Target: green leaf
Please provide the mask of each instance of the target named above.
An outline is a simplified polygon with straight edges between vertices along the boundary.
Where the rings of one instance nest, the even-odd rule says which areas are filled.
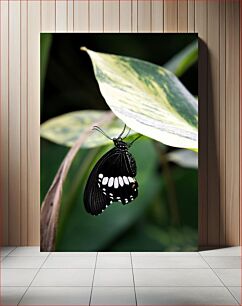
[[[48,191],[61,163],[65,157],[68,152],[68,148],[63,146],[60,146],[54,143],[48,141],[44,139],[41,139],[40,152],[40,159],[41,157],[40,164],[41,169],[40,184],[40,204],[43,201],[45,196]]]
[[[177,164],[182,167],[188,168],[192,168],[197,169],[198,167],[198,153],[190,150],[183,149],[179,149],[181,150],[176,150],[169,153],[167,155],[168,160],[173,162]]]
[[[104,116],[104,115],[109,112],[105,111],[83,110],[69,113],[53,118],[47,121],[41,125],[41,137],[58,144],[67,146],[72,147],[73,145],[80,136],[88,127],[92,126]],[[123,122],[114,116],[112,120],[108,122],[104,122],[101,129],[104,129],[108,136],[112,138],[117,137],[121,132],[123,130],[124,124]],[[110,144],[110,140],[99,132],[95,130],[85,141],[82,146],[84,148],[91,148],[100,146]],[[135,132],[131,130],[129,136],[135,134]]]
[[[135,131],[170,146],[194,149],[198,149],[198,103],[177,78],[173,73],[161,67],[148,62],[133,58],[108,54],[94,52],[85,48],[81,48],[89,54],[94,68],[94,72],[100,88],[101,93],[114,114],[127,124],[131,128]]]
[[[183,226],[193,227],[197,232],[198,228],[198,170],[189,168],[174,167],[172,170],[172,177],[175,184],[176,195],[177,201],[177,205],[179,209],[179,216]],[[198,231],[197,234],[198,236]]]
[[[189,227],[184,226],[180,228],[171,227],[165,230],[158,227],[154,225],[150,225],[150,226],[145,228],[146,232],[146,235],[153,239],[157,240],[163,246],[164,250],[165,251],[172,252],[172,251],[176,252],[187,251],[191,252],[192,251],[197,251],[198,234],[197,231]]]
[[[50,47],[51,47],[52,38],[52,34],[46,33],[41,33],[40,38],[40,66],[41,74],[40,72],[41,80],[41,107],[43,103],[43,93],[45,81],[46,72],[48,63]]]
[[[198,59],[198,41],[196,40],[189,45],[184,49],[177,54],[167,62],[164,66],[164,67],[172,72],[177,76],[179,77],[187,71]]]

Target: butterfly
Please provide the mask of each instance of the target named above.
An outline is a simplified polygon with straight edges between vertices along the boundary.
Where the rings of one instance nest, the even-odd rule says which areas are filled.
[[[93,215],[100,215],[108,206],[114,202],[119,202],[124,205],[129,203],[135,199],[138,195],[138,183],[135,177],[137,171],[136,162],[129,150],[131,146],[141,135],[137,137],[130,143],[123,141],[128,135],[122,138],[126,128],[126,124],[118,138],[111,138],[100,128],[94,125],[93,129],[100,132],[114,143],[114,147],[111,149],[100,158],[90,173],[84,192],[84,206],[87,212]]]

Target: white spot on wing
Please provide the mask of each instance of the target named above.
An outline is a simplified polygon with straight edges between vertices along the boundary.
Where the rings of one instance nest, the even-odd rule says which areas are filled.
[[[108,187],[111,187],[113,184],[114,178],[112,177],[109,178]]]
[[[116,188],[117,189],[119,185],[117,176],[114,181],[114,188]]]
[[[119,198],[118,202],[122,202]]]
[[[130,183],[134,182],[134,179],[132,177],[128,177],[128,179]]]
[[[120,186],[122,187],[124,184],[123,180],[121,176],[118,177],[118,178]]]
[[[129,182],[126,176],[123,176],[123,180],[126,185],[129,185]]]
[[[105,185],[106,185],[108,181],[108,177],[104,177],[102,181],[102,184]]]
[[[103,174],[101,172],[99,175],[99,178],[103,178]]]

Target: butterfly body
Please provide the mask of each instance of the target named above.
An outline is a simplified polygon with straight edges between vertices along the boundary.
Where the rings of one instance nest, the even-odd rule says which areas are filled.
[[[114,202],[119,202],[124,205],[129,203],[135,199],[138,195],[138,184],[135,178],[137,169],[135,159],[129,151],[129,146],[130,145],[118,138],[113,140],[115,146],[100,158],[100,159],[96,164],[91,172],[86,185],[84,193],[84,205],[87,212],[93,215],[98,215],[104,211],[108,206]]]

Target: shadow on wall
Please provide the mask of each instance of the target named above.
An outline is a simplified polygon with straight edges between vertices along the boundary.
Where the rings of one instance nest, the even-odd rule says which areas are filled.
[[[220,242],[218,238],[225,230],[224,218],[220,218],[220,211],[219,207],[220,199],[220,164],[220,157],[219,159],[220,145],[219,138],[220,127],[218,126],[220,122],[219,117],[219,104],[214,100],[219,98],[219,89],[218,87],[219,75],[212,76],[215,70],[212,66],[217,65],[216,58],[213,58],[213,54],[209,50],[205,42],[199,38],[199,58],[198,62],[199,70],[198,84],[199,104],[199,188],[199,223],[198,221],[200,248],[202,249],[208,245],[216,247],[223,245],[223,242]]]

